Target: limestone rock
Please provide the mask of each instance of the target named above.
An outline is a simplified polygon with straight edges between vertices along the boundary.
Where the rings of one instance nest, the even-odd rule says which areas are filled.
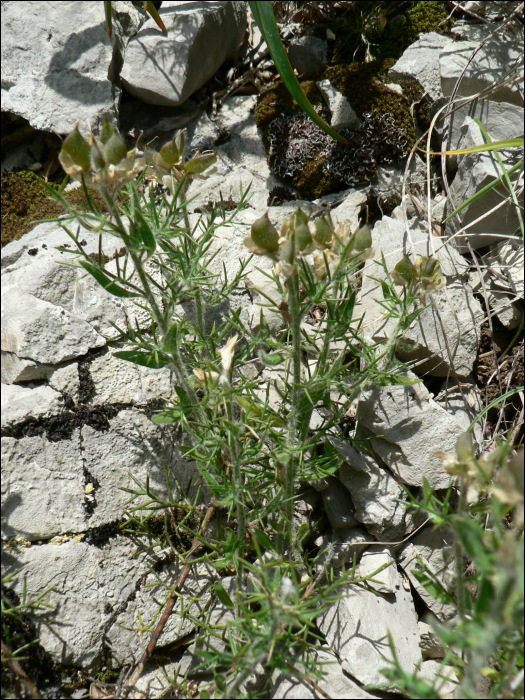
[[[159,13],[168,31],[168,36],[164,35],[150,17],[129,45],[121,75],[123,84],[129,93],[150,104],[157,105],[180,105],[208,80],[212,77],[217,70],[239,47],[244,37],[247,18],[245,3],[231,1],[220,3],[197,2],[190,5],[183,1],[164,2]]]

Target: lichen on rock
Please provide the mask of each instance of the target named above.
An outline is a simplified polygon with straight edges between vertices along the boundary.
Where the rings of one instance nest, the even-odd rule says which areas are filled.
[[[395,162],[406,155],[406,133],[397,127],[391,114],[381,115],[377,113],[364,113],[364,123],[356,130],[344,129],[339,133],[351,143],[348,147],[334,140],[317,127],[306,115],[284,116],[274,119],[268,128],[269,153],[268,159],[271,170],[286,183],[294,186],[305,196],[312,199],[350,186],[365,185],[373,180],[378,164]]]

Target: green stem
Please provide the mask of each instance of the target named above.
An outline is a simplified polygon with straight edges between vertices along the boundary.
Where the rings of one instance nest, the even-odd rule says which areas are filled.
[[[240,448],[237,435],[236,428],[234,424],[234,414],[233,397],[231,392],[231,388],[233,379],[233,363],[229,373],[229,384],[230,394],[226,400],[227,411],[230,424],[231,451],[232,471],[233,478],[237,500],[236,510],[237,518],[237,538],[241,544],[239,552],[239,558],[236,563],[237,577],[237,589],[238,593],[237,597],[236,608],[237,617],[239,618],[241,613],[240,608],[239,596],[243,589],[244,568],[242,564],[242,560],[244,555],[242,543],[244,542],[246,531],[245,502],[244,495],[244,475],[241,468],[240,461]]]
[[[192,283],[191,288],[192,295],[194,300],[198,333],[202,341],[205,342],[205,328],[202,298],[200,291],[197,285],[193,284]],[[191,231],[189,219],[186,206],[183,204],[182,206],[185,225],[188,237],[190,237]],[[204,343],[205,352],[208,359],[211,359],[207,343]]]
[[[291,318],[292,344],[292,358],[293,368],[291,402],[287,443],[289,458],[285,466],[284,483],[283,529],[289,542],[289,548],[290,558],[293,558],[294,540],[293,509],[293,502],[296,473],[299,416],[301,393],[301,345],[300,322],[299,279],[297,275],[288,279],[288,286],[289,310]],[[282,555],[283,540],[282,535],[279,539],[279,550]]]
[[[456,593],[458,614],[461,622],[464,622],[465,610],[465,591],[463,573],[463,551],[458,531],[455,535],[454,551],[456,583]],[[458,512],[460,517],[464,516],[466,508],[466,486],[462,479],[460,485]]]

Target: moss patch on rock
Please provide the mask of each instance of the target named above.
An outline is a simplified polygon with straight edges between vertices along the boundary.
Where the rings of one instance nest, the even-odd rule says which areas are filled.
[[[392,114],[397,126],[405,131],[408,151],[412,148],[416,139],[416,135],[413,120],[410,111],[411,104],[422,97],[423,92],[415,82],[409,81],[403,81],[399,83],[403,89],[402,95],[394,91],[384,83],[389,81],[387,76],[388,70],[393,64],[393,59],[381,62],[375,61],[368,63],[336,66],[327,68],[323,76],[348,99],[354,110],[361,118],[364,113]]]
[[[1,211],[2,221],[1,246],[19,239],[26,233],[33,229],[40,220],[58,217],[64,213],[63,209],[48,193],[42,183],[42,179],[36,174],[31,171],[5,172],[1,177]],[[66,200],[73,206],[86,209],[87,205],[83,189],[79,188],[63,194]],[[89,188],[90,195],[96,203],[103,211],[108,211],[104,202],[96,190]],[[47,183],[58,191],[64,175],[62,171],[60,176]]]
[[[327,28],[335,35],[335,40],[328,43],[328,65],[349,64],[364,61],[367,53],[377,60],[393,59],[397,60],[408,47],[418,39],[421,33],[435,32],[453,37],[450,32],[454,19],[449,19],[450,9],[446,2],[434,1],[435,2],[417,1],[418,2],[401,3],[398,11],[391,12],[389,7],[383,16],[386,21],[382,30],[383,21],[379,21],[382,3],[370,2],[354,3],[354,7],[342,17],[318,23],[314,26],[306,29],[305,34],[325,39]]]
[[[358,182],[334,176],[334,169],[324,167],[324,157],[320,155],[321,146],[316,152],[313,147],[318,132],[310,133],[313,124],[306,118],[281,81],[262,93],[259,99],[256,117],[257,125],[262,127],[263,141],[267,151],[270,168],[285,183],[298,189],[305,198],[312,199],[340,190]],[[389,82],[388,71],[395,61],[391,60],[327,67],[320,78],[327,79],[348,99],[357,114],[362,118],[366,114],[389,121],[391,115],[396,129],[404,132],[406,139],[406,150],[411,150],[416,140],[416,132],[411,110],[412,104],[422,100],[422,89],[414,81],[400,81],[403,94],[394,91],[385,84]],[[304,125],[304,143],[311,151],[300,168],[283,168],[278,165],[270,141],[275,142],[273,121],[277,123],[293,117],[289,122],[290,128],[297,132],[296,120],[300,120],[302,114]],[[329,121],[327,109],[323,99],[312,80],[300,84],[325,120]],[[428,121],[428,107],[424,102],[414,110],[423,127]],[[391,160],[383,147],[380,162],[392,162],[400,158],[402,149],[392,149]],[[370,181],[373,172],[367,163],[365,181]],[[301,135],[294,133],[295,140],[299,135],[298,148]]]
[[[256,123],[257,127],[263,128],[269,124],[275,118],[281,116],[292,116],[303,113],[297,102],[292,97],[282,81],[278,81],[262,92],[258,98],[256,113]],[[313,106],[319,109],[326,109],[326,104],[314,81],[302,81],[300,85],[307,98]]]

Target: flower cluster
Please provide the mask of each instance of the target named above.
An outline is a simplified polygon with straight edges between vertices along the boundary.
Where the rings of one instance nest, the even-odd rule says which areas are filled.
[[[251,235],[244,240],[244,245],[254,254],[267,256],[277,262],[276,271],[287,278],[297,275],[297,258],[314,253],[314,267],[317,278],[321,279],[336,268],[340,262],[352,259],[366,260],[374,255],[370,230],[368,223],[351,236],[349,222],[334,224],[329,213],[314,222],[310,221],[308,216],[299,207],[291,217],[283,222],[280,235],[270,221],[267,213],[252,224]]]
[[[145,161],[137,156],[137,149],[128,152],[125,144],[115,128],[105,119],[99,140],[93,134],[89,134],[87,140],[81,135],[77,125],[65,140],[60,151],[59,160],[65,172],[74,179],[113,193],[129,182],[132,182],[145,166]]]
[[[171,190],[186,177],[184,191],[194,178],[207,179],[210,175],[203,173],[216,163],[216,153],[212,151],[198,154],[188,161],[184,161],[184,131],[179,131],[173,140],[163,146],[158,153],[148,146],[143,156],[136,148],[128,152],[125,144],[118,132],[106,119],[99,139],[92,134],[88,134],[87,141],[79,132],[78,125],[63,143],[59,157],[60,162],[65,172],[72,178],[113,194],[135,179],[138,174],[147,167],[145,179],[159,182]]]
[[[184,131],[179,131],[175,137],[161,148],[159,153],[148,147],[145,152],[145,162],[147,166],[146,179],[158,182],[170,189],[173,195],[174,187],[186,176],[185,191],[194,178],[207,180],[212,171],[207,174],[203,174],[216,163],[216,151],[208,151],[200,153],[187,161],[183,158],[185,142]]]
[[[407,254],[395,267],[391,274],[395,284],[406,287],[412,285],[412,292],[423,302],[426,293],[437,291],[445,287],[446,281],[442,273],[439,262],[435,259],[430,257],[418,257],[413,264]]]
[[[523,473],[523,449],[506,460],[503,448],[499,446],[491,452],[479,458],[475,458],[471,432],[466,432],[458,437],[455,455],[448,455],[442,452],[437,452],[436,456],[442,460],[444,470],[451,475],[459,476],[466,486],[466,501],[470,504],[475,503],[482,492],[489,492],[501,502],[517,508],[516,518],[519,526],[523,526],[523,504],[524,496]],[[496,472],[495,484],[491,483],[493,477]]]

